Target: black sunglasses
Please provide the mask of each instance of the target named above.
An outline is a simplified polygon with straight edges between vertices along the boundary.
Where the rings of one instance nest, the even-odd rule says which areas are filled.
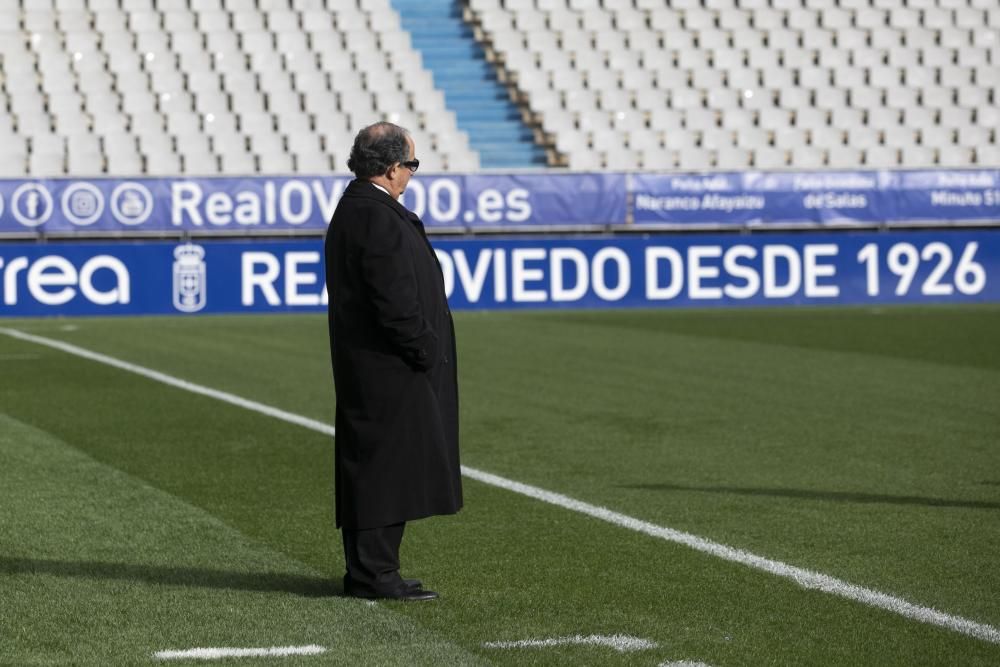
[[[403,166],[409,169],[411,173],[415,173],[418,169],[420,163],[418,159],[413,159],[415,160],[406,161],[399,163]]]

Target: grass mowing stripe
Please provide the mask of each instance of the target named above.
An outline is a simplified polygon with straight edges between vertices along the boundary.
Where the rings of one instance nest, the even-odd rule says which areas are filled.
[[[137,477],[94,458],[61,437],[0,411],[0,493],[2,549],[0,556],[0,665],[148,665],[157,651],[180,647],[331,647],[322,658],[291,656],[279,659],[283,665],[354,665],[485,664],[453,642],[389,608],[340,597],[329,576],[247,535],[215,515]],[[188,394],[179,394],[187,404],[199,400]]]
[[[0,332],[12,337],[57,349],[78,356],[134,373],[180,389],[209,397],[295,424],[323,433],[334,435],[334,427],[325,423],[225,392],[194,383],[151,369],[124,361],[70,344],[56,340],[37,336],[8,328],[0,328]]]
[[[763,557],[691,534],[648,522],[560,494],[478,470],[467,466],[462,466],[463,475],[477,481],[596,518],[633,531],[686,546],[704,553],[788,579],[807,589],[822,591],[894,613],[920,622],[938,626],[991,643],[1000,644],[1000,631],[993,626],[912,603],[904,599],[846,582],[831,576]],[[10,329],[0,328],[1,333],[135,373],[175,387],[213,398],[333,436],[334,429],[327,424],[237,396],[185,381],[178,378],[67,343]]]

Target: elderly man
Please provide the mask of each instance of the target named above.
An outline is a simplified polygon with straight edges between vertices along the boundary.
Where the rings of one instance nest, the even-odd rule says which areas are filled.
[[[440,267],[419,218],[397,201],[419,164],[412,139],[404,129],[389,123],[377,123],[362,130],[355,139],[348,165],[356,177],[347,187],[335,211],[325,241],[326,279],[330,298],[329,324],[336,398],[336,524],[342,531],[346,563],[345,594],[358,597],[416,600],[436,599],[437,593],[423,588],[421,581],[401,578],[399,552],[405,522],[434,515],[453,514],[463,506],[458,447],[458,397],[454,330]]]

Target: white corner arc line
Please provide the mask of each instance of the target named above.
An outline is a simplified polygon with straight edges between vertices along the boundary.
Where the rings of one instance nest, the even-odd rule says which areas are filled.
[[[604,646],[622,653],[639,651],[657,648],[657,643],[647,639],[639,638],[628,635],[617,634],[613,635],[593,635],[583,636],[579,635],[540,639],[532,639],[509,641],[499,641],[485,642],[481,644],[484,648],[508,649],[517,648],[541,648],[565,645],[589,645]]]
[[[688,547],[724,560],[740,564],[793,581],[804,588],[821,591],[894,613],[920,622],[941,627],[994,644],[1000,644],[1000,628],[912,603],[904,599],[843,581],[834,577],[760,556],[688,533],[645,521],[563,495],[466,466],[462,466],[462,474],[471,479],[579,513],[643,534]],[[332,436],[336,431],[331,425],[225,392],[213,389],[67,343],[6,328],[0,328],[0,333],[19,339],[45,346],[134,373],[174,387],[212,398]]]
[[[165,650],[154,653],[153,658],[160,660],[214,660],[238,657],[284,657],[296,655],[318,655],[326,652],[327,648],[317,645],[276,647],[262,648],[230,648],[226,647],[212,648],[197,648],[181,650]]]

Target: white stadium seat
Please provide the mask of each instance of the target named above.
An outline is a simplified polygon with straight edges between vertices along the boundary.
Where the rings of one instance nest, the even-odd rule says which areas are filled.
[[[920,165],[937,163],[938,153],[899,150],[923,133],[959,147],[959,137],[995,140],[995,134],[978,116],[991,117],[998,83],[994,58],[1000,39],[988,29],[994,6],[984,0],[942,9],[934,3],[872,4],[866,0],[805,4],[797,0],[743,0],[737,9],[729,0],[661,2],[655,0],[590,2],[585,5],[544,0],[518,7],[513,3],[472,3],[471,9],[501,62],[536,41],[535,59],[519,59],[518,80],[533,82],[521,88],[529,106],[552,111],[557,99],[544,86],[562,91],[562,107],[594,127],[601,126],[591,114],[612,113],[630,98],[636,108],[658,113],[649,117],[650,126],[667,131],[667,146],[684,144],[676,131],[679,120],[697,132],[716,123],[742,130],[730,139],[732,147],[761,153],[751,156],[753,164],[851,167],[906,165],[910,156]],[[561,22],[555,34],[539,31],[537,10],[557,12]],[[587,35],[573,26],[599,30],[609,25],[634,31],[623,44],[615,35]],[[704,153],[677,153],[680,168],[703,168],[710,157]],[[801,128],[813,142],[787,154],[768,143],[776,135],[790,147],[803,136],[794,129]],[[591,74],[603,47],[610,53],[607,61],[620,75]],[[558,147],[577,130],[565,122],[549,126]],[[606,163],[608,154],[595,146],[595,160],[573,154],[570,165]],[[974,164],[982,150],[969,154],[959,149],[946,159]],[[725,153],[727,132],[710,139],[716,158]],[[567,53],[584,49],[597,43],[596,54],[563,59]],[[554,72],[551,79],[532,77],[531,70]],[[649,167],[644,153],[638,153],[635,166]],[[596,97],[580,94],[583,87],[601,91]],[[681,119],[662,116],[663,108],[680,114]],[[744,129],[759,126],[769,131],[755,134]],[[952,131],[929,129],[947,122]],[[848,135],[833,127],[852,128]],[[969,128],[983,128],[988,137]]]
[[[754,0],[470,0],[466,12],[533,123],[551,137],[551,147],[571,168],[674,169],[997,165],[1000,81],[1000,7],[992,0],[911,0],[907,2]],[[267,173],[343,171],[343,154],[359,124],[381,115],[398,119],[438,153],[425,163],[441,168],[475,168],[479,162],[388,0],[361,0],[347,3],[312,0],[36,0],[8,2],[14,11],[0,11],[0,58],[3,64],[0,137],[16,136],[4,174],[128,173]],[[52,150],[59,141],[74,150]]]

